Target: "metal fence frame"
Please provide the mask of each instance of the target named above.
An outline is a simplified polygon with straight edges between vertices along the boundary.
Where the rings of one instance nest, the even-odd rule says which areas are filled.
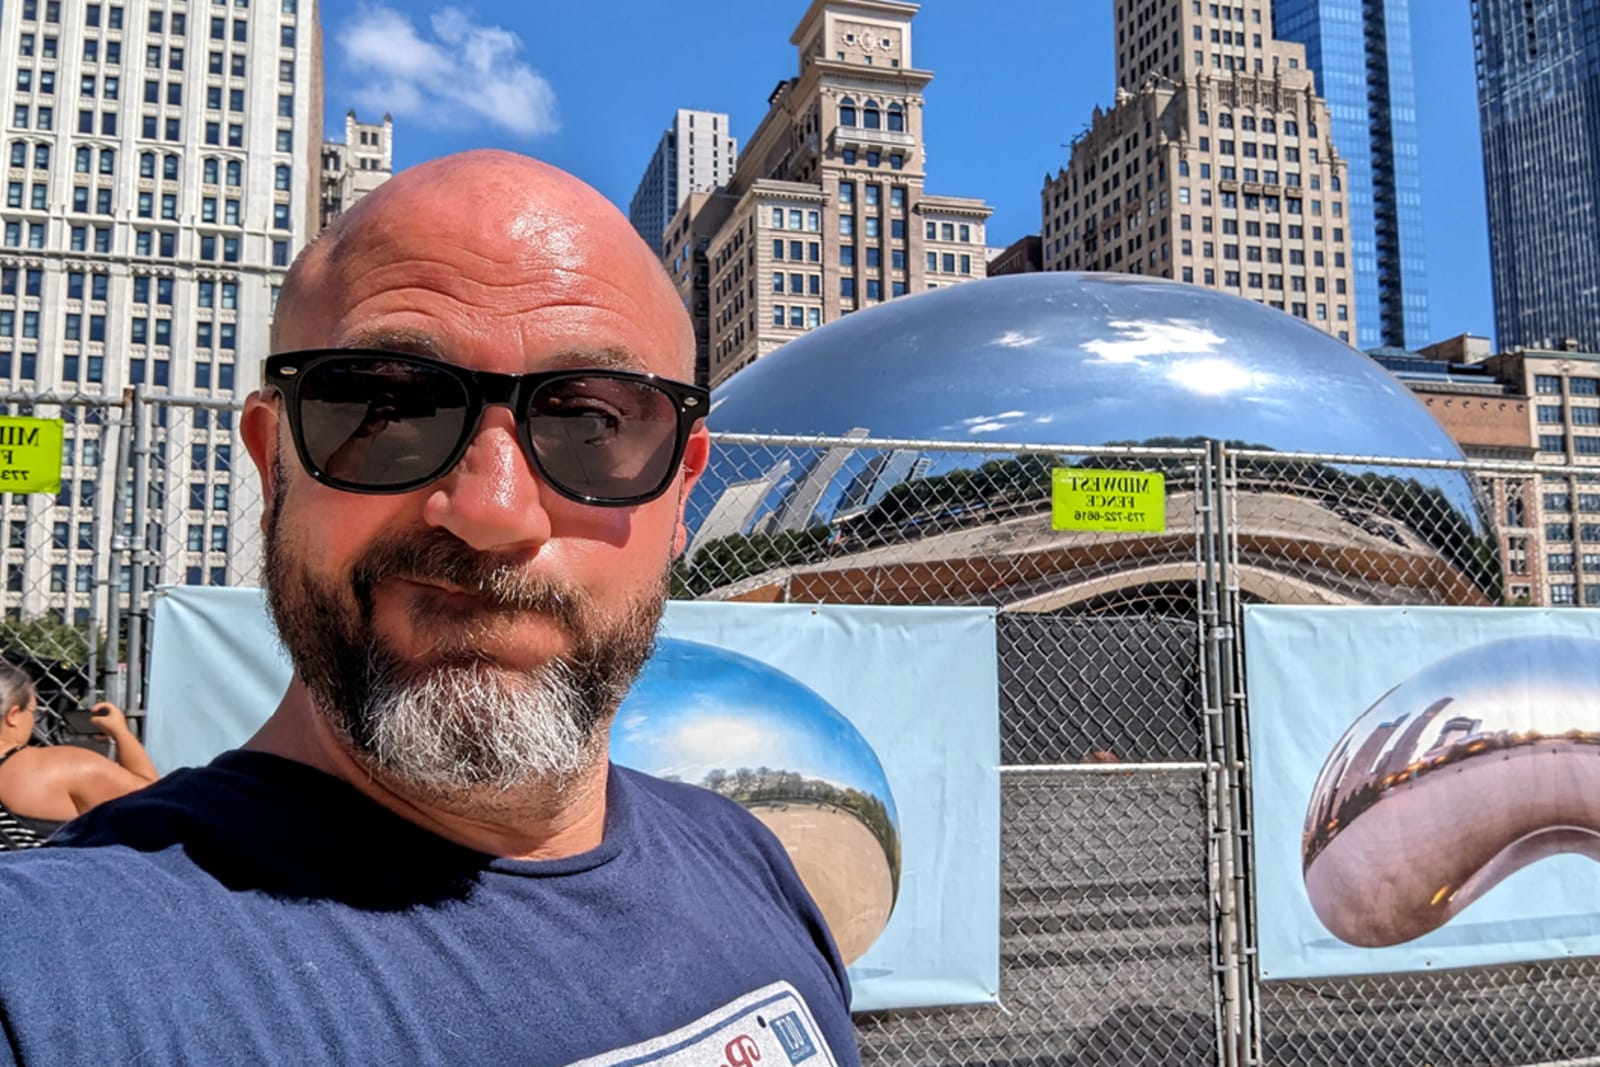
[[[1244,691],[1242,536],[1250,533],[1241,478],[1266,463],[1460,473],[1482,498],[1496,479],[1531,485],[1600,475],[1600,468],[1269,452],[1208,441],[1185,447],[1042,446],[846,438],[716,435],[714,464],[740,450],[766,450],[769,459],[841,449],[833,475],[874,450],[884,463],[910,449],[938,457],[1113,457],[1119,462],[1183,466],[1183,491],[1192,498],[1192,528],[1180,531],[1192,571],[1194,615],[1171,623],[1167,644],[1151,643],[1144,625],[1106,629],[1103,640],[1164,666],[1183,686],[1161,695],[1182,731],[1129,761],[1097,762],[1094,753],[1039,741],[1064,726],[1052,703],[1078,692],[1074,678],[1024,647],[1012,657],[1002,730],[1014,740],[1003,762],[1003,974],[998,1007],[883,1013],[860,1019],[868,1062],[979,1064],[1319,1064],[1600,1062],[1600,1008],[1600,961],[1563,961],[1432,974],[1321,982],[1262,982],[1256,958],[1248,715]],[[146,574],[171,579],[175,568],[151,535],[179,507],[161,494],[217,476],[238,486],[237,470],[171,474],[172,443],[198,439],[195,412],[232,411],[230,455],[240,456],[236,400],[146,395],[136,386],[119,398],[12,393],[0,398],[8,410],[75,407],[101,409],[100,481],[92,509],[106,563],[98,571],[93,626],[114,637],[127,619],[126,668],[91,657],[85,667],[88,695],[105,693],[142,712],[151,595]],[[1071,612],[1017,618],[1010,637],[1020,643],[1048,637],[1096,671],[1104,648],[1076,649]],[[236,493],[228,582],[252,585],[260,555],[254,508]],[[1463,1037],[1450,1026],[1462,1004],[1518,1021],[1480,1040]],[[1084,703],[1072,729],[1106,730],[1117,716]],[[983,602],[982,592],[928,588],[923,602]],[[1121,700],[1143,680],[1123,675]],[[1100,544],[1112,568],[1117,541]],[[206,419],[206,442],[221,432]]]

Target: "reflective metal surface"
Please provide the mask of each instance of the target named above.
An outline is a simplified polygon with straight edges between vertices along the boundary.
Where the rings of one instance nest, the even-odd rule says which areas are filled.
[[[1382,696],[1345,733],[1326,760],[1308,805],[1303,843],[1304,875],[1309,896],[1324,926],[1345,942],[1370,948],[1401,943],[1439,928],[1511,873],[1548,855],[1572,851],[1600,861],[1600,642],[1543,634],[1480,644],[1433,663]]]
[[[1408,391],[1362,353],[1292,316],[1255,302],[1192,285],[1130,275],[1051,272],[993,278],[902,298],[856,312],[798,338],[736,374],[714,392],[710,428],[719,432],[842,435],[859,427],[873,436],[993,442],[1098,444],[1202,436],[1251,442],[1280,451],[1313,451],[1435,459],[1460,458],[1456,444]]]
[[[859,731],[825,699],[789,675],[753,658],[696,642],[664,637],[619,711],[611,735],[613,761],[658,776],[703,786],[738,801],[777,834],[824,915],[847,963],[861,957],[881,933],[893,911],[900,871],[900,833],[894,800],[879,760]]]
[[[842,571],[845,557],[871,548],[859,594],[828,586],[829,598],[872,600],[886,568],[1073,547],[1047,521],[1049,460],[979,469],[1007,457],[1005,445],[1124,445],[1200,447],[1207,438],[1269,451],[1460,461],[1458,447],[1420,402],[1367,356],[1297,318],[1255,302],[1191,285],[1130,275],[1042,273],[971,282],[877,305],[811,331],[744,369],[714,391],[709,426],[716,433],[898,439],[888,448],[719,446],[690,503],[690,567],[713,542],[829,531],[828,566]],[[1499,561],[1467,474],[1457,470],[1251,460],[1239,468],[1237,520],[1259,558],[1241,560],[1247,596],[1275,602],[1488,603],[1499,599]],[[1176,561],[1193,557],[1195,462],[1167,466],[1170,546],[1151,549],[1146,577],[1128,578],[1129,587],[1182,589]],[[1039,580],[1029,589],[964,588],[948,598],[1039,611],[1075,608],[1088,598]],[[957,493],[928,492],[930,501],[960,496],[960,506],[906,507],[906,495],[884,502],[899,484],[967,477]],[[710,573],[690,576],[683,589],[702,596],[718,583]],[[971,452],[929,448],[927,442],[970,444]],[[1080,452],[1060,464],[1097,465]],[[811,590],[787,589],[770,596],[810,596]],[[740,551],[725,551],[748,579]]]

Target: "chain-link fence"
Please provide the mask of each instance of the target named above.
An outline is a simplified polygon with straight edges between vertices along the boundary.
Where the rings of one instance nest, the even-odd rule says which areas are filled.
[[[1534,1064],[1599,1055],[1600,964],[1585,960],[1353,979],[1261,982],[1255,969],[1242,607],[1251,602],[1334,604],[1600,605],[1600,469],[1284,454],[1195,440],[1164,447],[986,447],[949,441],[721,436],[688,508],[689,549],[672,573],[674,596],[728,600],[895,604],[979,604],[998,608],[1002,772],[1002,973],[997,1005],[878,1013],[859,1019],[865,1059],[880,1064]],[[48,703],[72,717],[101,693],[140,707],[152,591],[164,583],[256,585],[261,569],[260,490],[238,439],[237,405],[203,398],[149,398],[133,392],[123,398],[8,396],[9,411],[65,419],[68,461],[60,495],[6,498],[5,654],[63,682]],[[1053,528],[1051,474],[1059,469],[1165,476],[1165,516],[1160,530],[1101,532]]]
[[[136,725],[141,706],[152,594],[166,584],[255,585],[260,571],[259,484],[237,437],[238,403],[201,397],[147,399],[133,388],[120,397],[15,393],[4,397],[1,412],[63,421],[63,475],[57,494],[7,494],[4,499],[5,550],[0,649],[34,676],[40,695],[42,740],[91,742],[97,732],[86,711],[98,699],[109,699],[128,706]]]

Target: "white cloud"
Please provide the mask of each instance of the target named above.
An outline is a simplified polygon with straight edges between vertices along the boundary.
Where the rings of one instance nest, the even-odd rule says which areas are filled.
[[[734,710],[720,715],[708,715],[685,722],[673,724],[673,731],[660,737],[654,750],[664,769],[654,772],[672,774],[690,780],[698,780],[708,770],[719,767],[729,768],[773,763],[779,754],[794,748],[795,740],[775,735],[771,728],[765,729]]]
[[[559,128],[555,93],[549,83],[520,57],[524,44],[516,34],[502,27],[477,24],[470,13],[449,6],[430,16],[427,33],[420,33],[406,13],[370,3],[359,7],[354,17],[344,24],[336,38],[348,70],[363,82],[353,93],[355,105],[364,112],[382,112],[434,126],[459,126],[473,122],[486,123],[529,138],[555,133]]]
[[[1143,364],[1145,357],[1206,352],[1221,345],[1225,339],[1200,324],[1184,320],[1111,321],[1106,324],[1119,333],[1118,337],[1090,340],[1081,346],[1100,358],[1094,362]]]
[[[1041,334],[1026,334],[1013,330],[1007,330],[998,338],[990,343],[996,346],[1013,348],[1026,347],[1038,344],[1043,339]]]
[[[1203,395],[1222,396],[1247,390],[1258,391],[1268,380],[1268,376],[1254,373],[1227,359],[1221,358],[1205,358],[1181,361],[1172,366],[1168,373],[1169,380],[1182,387]]]

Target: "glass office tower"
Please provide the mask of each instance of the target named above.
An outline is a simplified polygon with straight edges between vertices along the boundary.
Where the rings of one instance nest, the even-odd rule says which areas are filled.
[[[1333,145],[1348,164],[1348,190],[1357,318],[1357,346],[1368,350],[1382,345],[1416,348],[1430,342],[1429,332],[1409,8],[1409,0],[1272,0],[1275,36],[1304,44],[1318,92],[1326,100],[1331,116]]]
[[[1555,347],[1570,339],[1584,352],[1600,351],[1600,113],[1600,6],[1592,0],[1474,0],[1472,7],[1496,317],[1500,346]]]

